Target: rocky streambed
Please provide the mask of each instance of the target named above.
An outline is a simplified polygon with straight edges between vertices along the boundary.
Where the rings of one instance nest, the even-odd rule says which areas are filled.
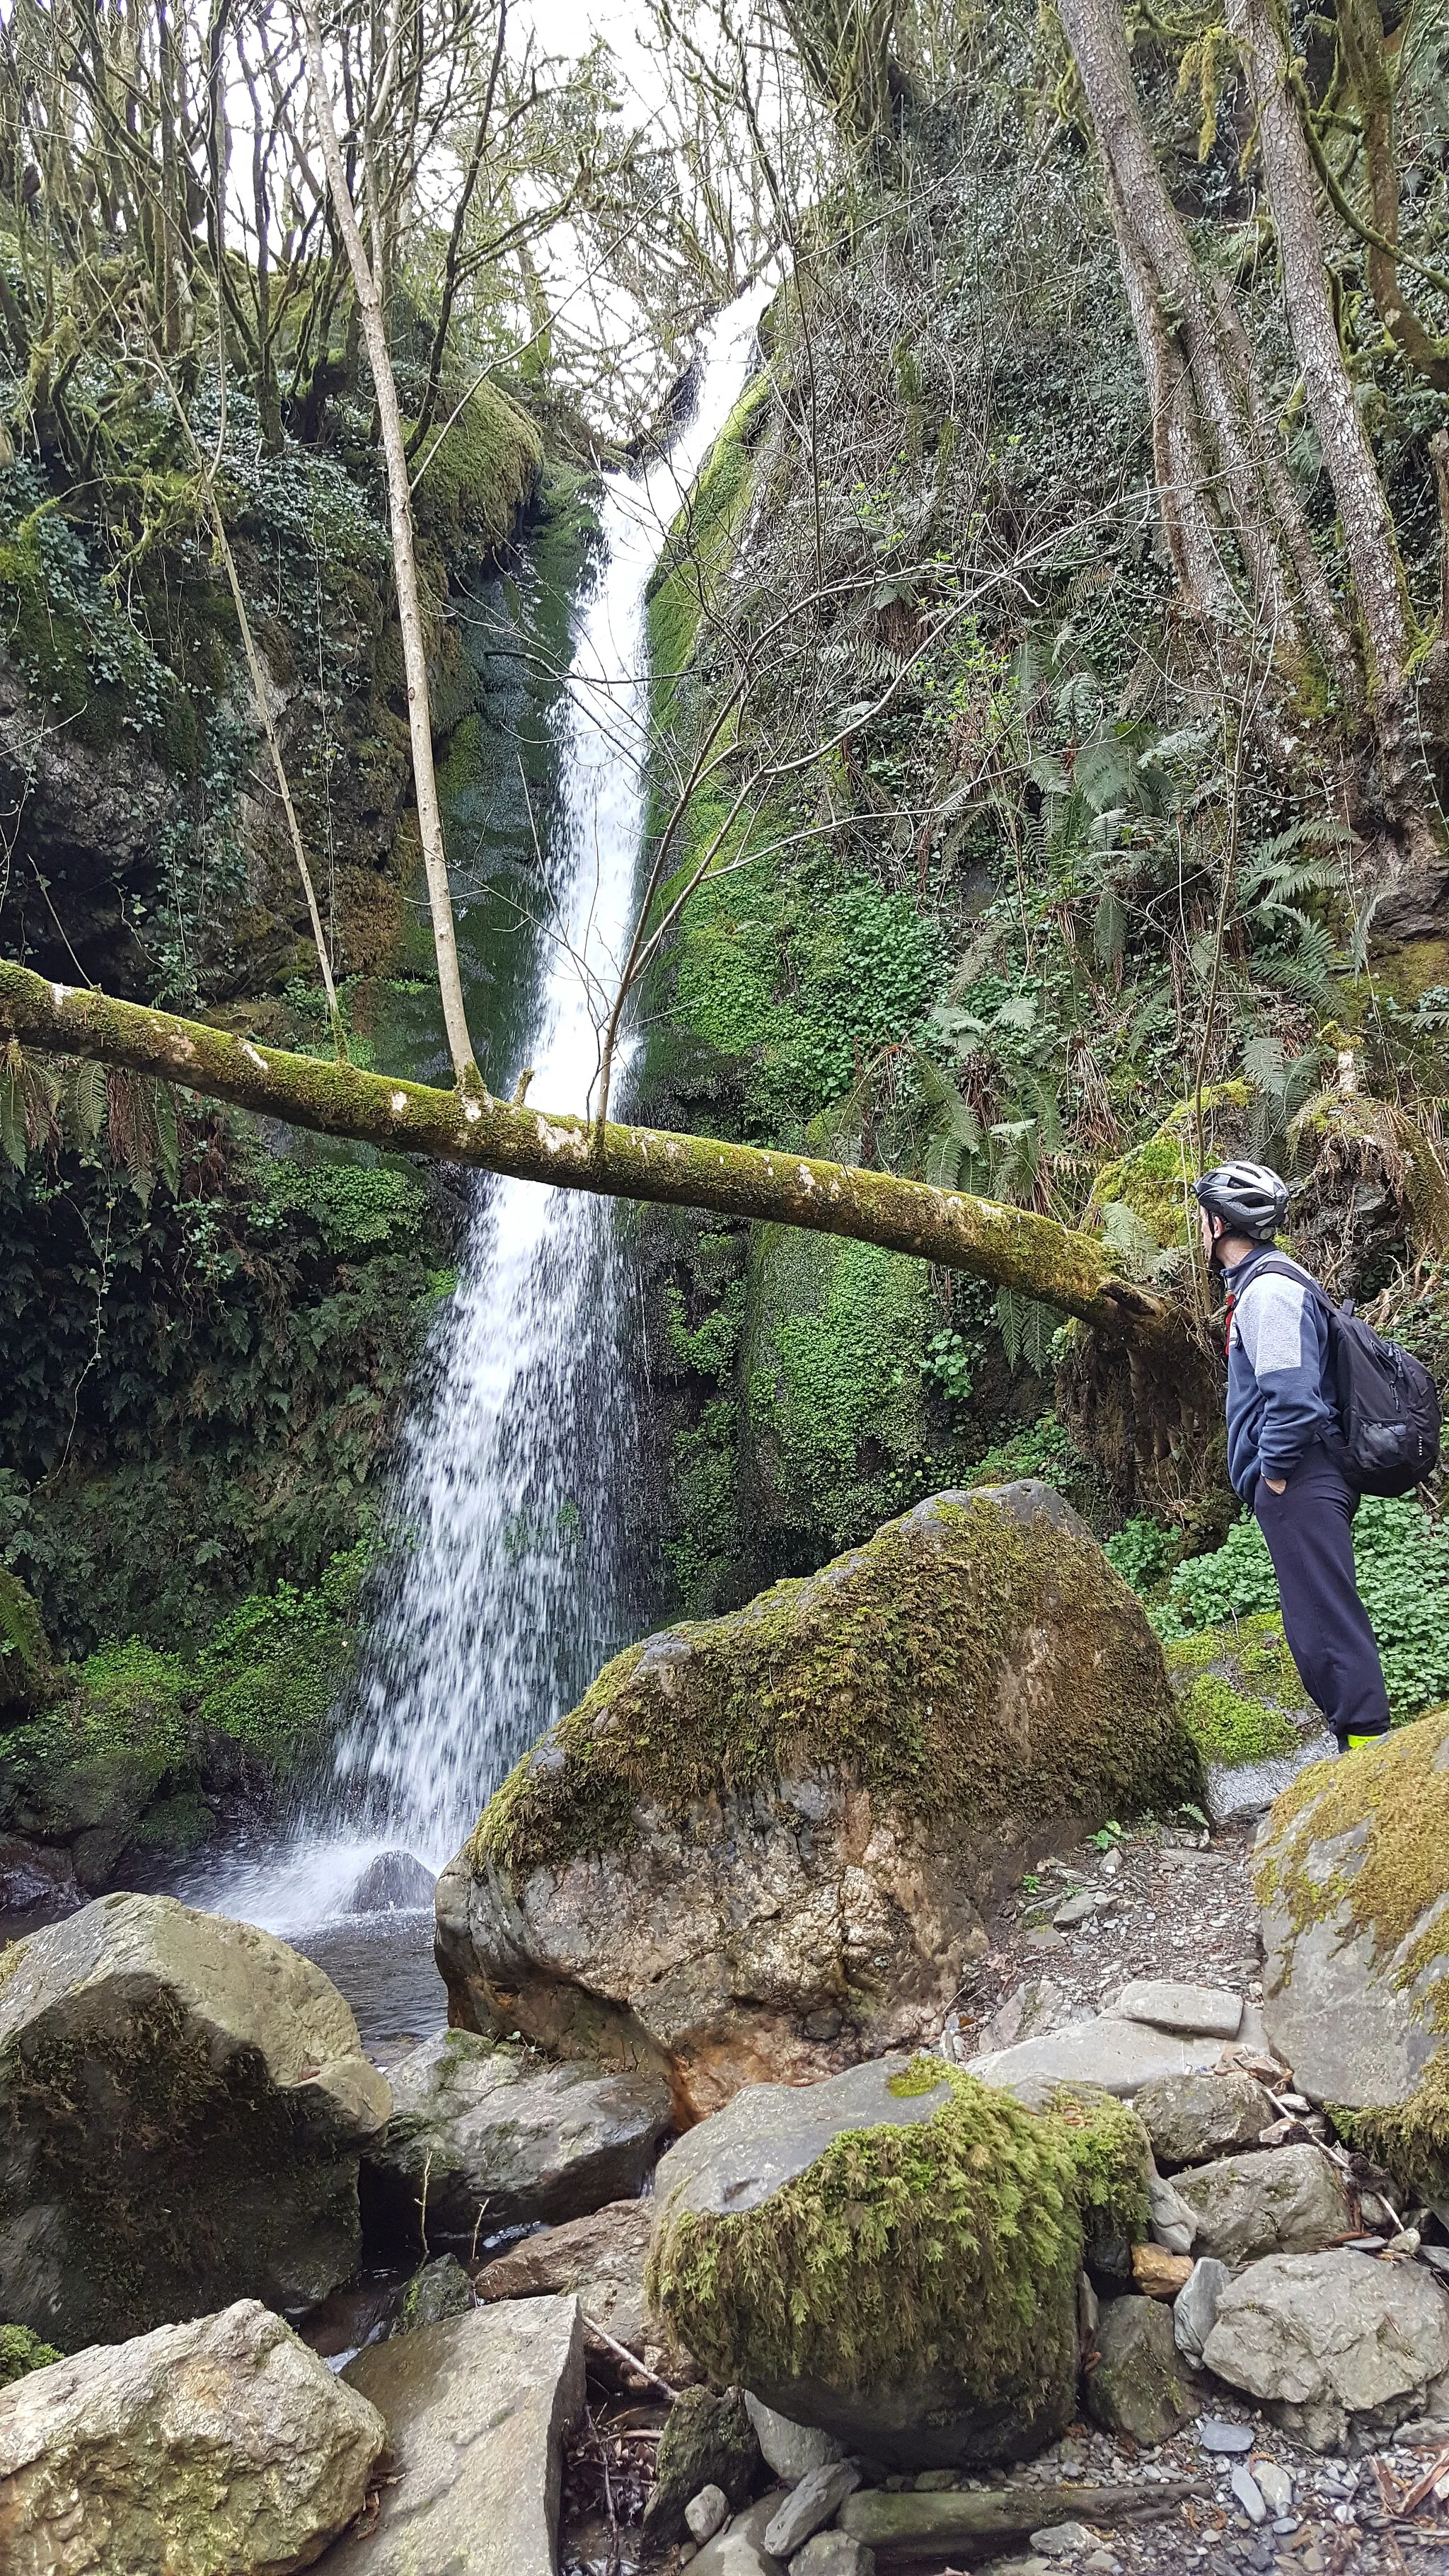
[[[279,2576],[294,2567],[537,2576],[870,2576],[897,2569],[1415,2571],[1441,2565],[1449,2528],[1449,2161],[1442,2104],[1449,1975],[1449,1722],[1431,1717],[1352,1761],[1303,1771],[1261,1826],[1208,1828],[1138,1614],[1080,1526],[1023,1490],[964,1509],[950,1497],[782,1599],[628,1657],[505,1789],[439,1899],[455,2023],[378,2069],[326,1974],[271,1937],[154,1896],[110,1895],[0,1953],[0,2564],[22,2576]],[[777,1697],[744,1776],[729,1674],[741,1631]],[[994,1589],[966,1654],[950,1655],[984,1565]],[[971,1762],[912,1768],[970,1727]],[[1045,1662],[1066,1604],[1079,1651]]]

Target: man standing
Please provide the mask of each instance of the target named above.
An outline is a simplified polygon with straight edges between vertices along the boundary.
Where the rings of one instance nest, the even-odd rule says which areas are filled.
[[[1222,1272],[1228,1291],[1228,1468],[1234,1491],[1255,1513],[1277,1576],[1286,1642],[1305,1688],[1346,1752],[1385,1733],[1390,1723],[1388,1698],[1374,1632],[1357,1590],[1351,1528],[1359,1499],[1341,1464],[1340,1427],[1334,1402],[1327,1304],[1307,1271],[1262,1270],[1288,1206],[1288,1191],[1280,1177],[1265,1167],[1235,1160],[1211,1171],[1195,1184],[1205,1257]]]

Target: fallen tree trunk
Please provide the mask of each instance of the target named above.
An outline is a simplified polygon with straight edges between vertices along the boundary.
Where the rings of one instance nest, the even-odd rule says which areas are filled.
[[[0,961],[0,1034],[48,1052],[99,1060],[319,1133],[555,1186],[793,1225],[865,1241],[964,1271],[1056,1307],[1110,1338],[1163,1353],[1187,1346],[1186,1318],[1170,1301],[1120,1274],[1104,1242],[1026,1210],[880,1172],[704,1137],[588,1120],[499,1101],[485,1090],[448,1091],[262,1046],[196,1021],[46,980],[16,964]]]

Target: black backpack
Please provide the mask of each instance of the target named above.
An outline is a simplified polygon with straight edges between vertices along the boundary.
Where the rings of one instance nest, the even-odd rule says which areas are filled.
[[[1352,1299],[1336,1307],[1318,1282],[1282,1256],[1272,1256],[1254,1266],[1253,1277],[1267,1271],[1297,1279],[1317,1296],[1326,1314],[1341,1436],[1335,1447],[1351,1483],[1362,1494],[1391,1497],[1407,1496],[1434,1471],[1440,1457],[1441,1409],[1437,1386],[1425,1365],[1401,1345],[1382,1337],[1354,1311]]]

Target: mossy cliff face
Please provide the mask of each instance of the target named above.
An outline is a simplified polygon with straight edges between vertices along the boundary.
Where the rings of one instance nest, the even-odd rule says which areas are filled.
[[[1119,2104],[1073,2104],[1073,2119],[1039,2115],[934,2059],[867,2064],[812,2088],[754,2087],[672,2149],[659,2166],[648,2300],[717,2381],[741,2383],[779,2410],[902,2467],[974,2464],[1026,2455],[1057,2435],[1076,2410],[1079,2346],[1076,2297],[1085,2237],[1107,2207],[1130,2235],[1145,2228],[1146,2138]]]
[[[1255,1871],[1266,1940],[1265,2011],[1268,2032],[1306,2092],[1333,2105],[1342,2125],[1352,2113],[1364,2144],[1375,2138],[1387,2158],[1428,2188],[1437,2167],[1440,2191],[1449,2199],[1449,2091],[1444,2074],[1449,2033],[1449,1710],[1440,1710],[1341,1762],[1312,1766],[1279,1798],[1261,1835]]]
[[[662,2063],[686,2118],[714,2109],[745,2081],[809,2077],[934,2033],[983,1937],[982,1911],[1014,1861],[1060,1828],[1175,1804],[1200,1792],[1198,1765],[1179,1724],[1157,1644],[1135,1600],[1060,1496],[1032,1482],[933,1499],[814,1576],[781,1584],[729,1617],[673,1629],[618,1658],[503,1785],[439,1887],[440,1954],[455,2022],[522,2031],[572,2053]]]
[[[357,2149],[388,2117],[389,2088],[362,2057],[353,2015],[323,1973],[267,1934],[162,1899],[115,1895],[0,1953],[0,2314],[66,2348],[138,2334],[167,2319],[204,2312],[245,2294],[284,2306],[317,2299],[353,2273],[358,2253]]]

